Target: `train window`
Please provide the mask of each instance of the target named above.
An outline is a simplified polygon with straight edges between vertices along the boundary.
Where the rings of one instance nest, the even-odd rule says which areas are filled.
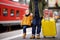
[[[5,7],[3,10],[3,16],[7,16],[8,15],[8,11]]]
[[[13,16],[14,16],[14,10],[12,8],[10,15]]]
[[[19,15],[19,11],[17,9],[16,14],[17,18]]]

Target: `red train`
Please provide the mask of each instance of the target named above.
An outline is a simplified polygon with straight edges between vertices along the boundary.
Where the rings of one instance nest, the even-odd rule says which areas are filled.
[[[28,5],[24,3],[17,2],[10,0],[0,0],[0,26],[1,24],[5,26],[8,25],[16,25],[20,24],[20,22],[22,19],[26,9],[28,9]]]

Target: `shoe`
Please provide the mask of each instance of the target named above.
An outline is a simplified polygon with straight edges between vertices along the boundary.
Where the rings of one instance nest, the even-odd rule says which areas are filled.
[[[35,35],[33,35],[29,38],[31,39],[35,39]]]
[[[27,38],[26,37],[26,33],[23,33],[23,39]]]
[[[39,39],[40,39],[40,35],[38,35],[34,38]]]

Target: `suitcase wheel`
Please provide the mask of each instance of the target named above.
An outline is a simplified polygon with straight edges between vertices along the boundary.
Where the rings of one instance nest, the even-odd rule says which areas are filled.
[[[46,38],[46,36],[43,37]]]
[[[51,37],[54,38],[56,37]]]

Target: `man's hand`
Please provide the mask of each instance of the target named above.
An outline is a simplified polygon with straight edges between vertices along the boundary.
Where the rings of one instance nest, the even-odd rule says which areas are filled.
[[[34,14],[30,13],[31,16],[34,16],[32,15]]]

